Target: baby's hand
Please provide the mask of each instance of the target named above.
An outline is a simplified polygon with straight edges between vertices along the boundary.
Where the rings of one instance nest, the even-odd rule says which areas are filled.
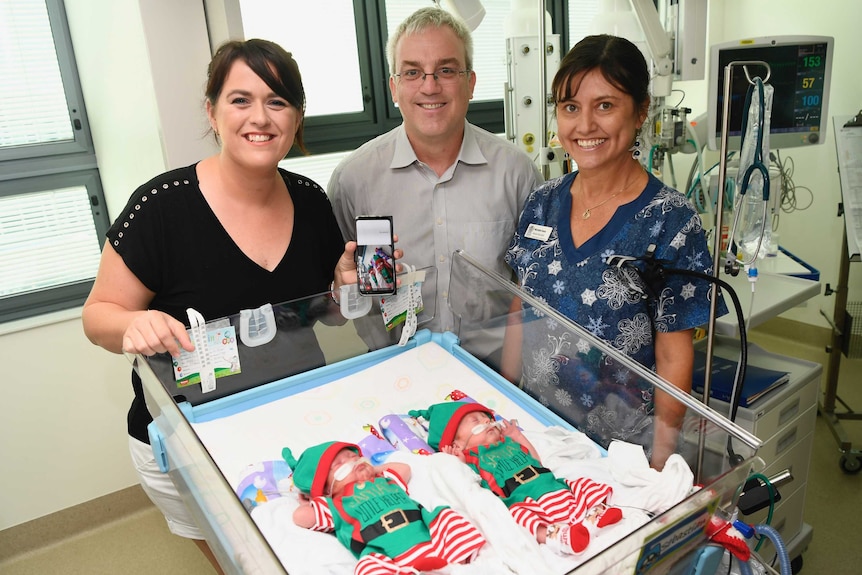
[[[510,420],[506,420],[505,419],[501,420],[501,424],[502,422],[501,432],[503,436],[512,438],[514,440],[519,440],[524,437],[522,432],[518,425],[518,421],[514,419]]]
[[[463,452],[463,450],[459,449],[452,445],[451,445],[441,447],[441,452],[449,454],[457,457],[460,461],[465,462],[466,458]]]

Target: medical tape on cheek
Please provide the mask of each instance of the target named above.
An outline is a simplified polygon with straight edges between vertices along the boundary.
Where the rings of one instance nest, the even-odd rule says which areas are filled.
[[[476,425],[472,428],[471,433],[472,435],[476,435],[480,434],[493,427],[500,428],[501,426],[499,422],[487,422]]]
[[[346,462],[337,468],[333,474],[333,481],[341,481],[345,479],[356,466],[361,463],[370,463],[366,458],[362,457]]]

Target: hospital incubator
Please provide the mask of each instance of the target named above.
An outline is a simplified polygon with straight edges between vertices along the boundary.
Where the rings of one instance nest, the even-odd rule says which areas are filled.
[[[709,538],[738,519],[738,503],[747,488],[755,486],[765,463],[757,454],[762,441],[734,422],[668,383],[461,252],[454,253],[449,302],[459,325],[451,333],[419,329],[405,344],[372,349],[353,320],[344,319],[329,292],[226,318],[207,318],[197,333],[208,357],[133,356],[133,365],[142,378],[147,405],[154,418],[149,430],[152,447],[162,469],[171,475],[226,573],[351,573],[355,560],[331,535],[301,530],[289,520],[297,499],[281,451],[287,445],[296,452],[321,441],[367,442],[386,417],[402,418],[407,411],[456,397],[472,398],[520,425],[554,473],[594,475],[614,485],[616,502],[624,511],[624,526],[595,541],[582,556],[560,558],[527,539],[513,538],[504,508],[485,504],[470,477],[452,467],[453,457],[401,446],[377,432],[376,457],[396,457],[412,466],[411,496],[432,504],[446,501],[483,529],[489,544],[471,565],[459,566],[458,573],[704,573],[715,573],[726,551]],[[613,425],[595,425],[595,420],[625,402],[632,386],[652,394],[660,390],[687,408],[675,449],[661,472],[648,468],[649,433],[622,439],[615,436]],[[531,336],[558,342],[556,362],[582,363],[581,375],[593,384],[592,397],[544,398],[541,382],[511,373],[505,365],[513,356],[504,350],[507,331],[519,323]],[[772,537],[764,526],[744,545],[753,548],[758,537]],[[516,296],[524,302],[522,311],[510,314],[510,304]],[[380,301],[375,299],[367,317],[380,315]],[[734,559],[733,569],[751,570]],[[553,369],[538,377],[554,378]]]

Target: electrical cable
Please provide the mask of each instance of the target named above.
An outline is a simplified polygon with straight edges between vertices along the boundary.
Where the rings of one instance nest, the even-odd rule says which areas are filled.
[[[686,186],[686,196],[692,199],[693,203],[702,202],[701,198],[694,199],[695,186],[705,187],[707,185],[697,178],[692,179],[695,169],[695,164],[692,164],[692,168],[689,175]],[[733,209],[734,195],[734,191],[735,185],[732,179],[728,179],[725,186],[724,208],[728,210]],[[703,179],[714,169],[720,165],[718,161],[702,174]],[[712,198],[708,200],[714,210],[717,197],[713,202]],[[731,151],[727,156],[728,161],[732,158],[735,152]]]
[[[651,325],[653,321],[652,303],[657,301],[661,289],[665,282],[665,274],[674,274],[692,277],[714,283],[730,295],[737,318],[739,329],[740,352],[730,399],[730,408],[729,419],[734,423],[740,406],[742,395],[742,389],[746,371],[748,347],[747,338],[747,331],[741,304],[736,292],[730,284],[721,279],[708,274],[692,270],[672,268],[665,268],[662,261],[658,260],[654,257],[655,244],[650,244],[646,256],[639,258],[616,256],[611,256],[605,261],[610,265],[618,267],[625,266],[633,270],[645,286],[649,294],[645,294],[640,290],[644,298],[648,300],[651,309],[649,314]],[[728,435],[726,448],[729,459],[733,465],[737,465],[743,461],[743,457],[735,453],[732,442],[732,436]],[[633,261],[640,261],[644,263],[644,271],[635,266]],[[708,403],[708,398],[704,397],[704,403]]]
[[[669,171],[671,178],[671,183],[672,187],[676,189],[678,187],[677,185],[675,172],[672,157],[673,159],[673,154],[667,154],[667,159]]]
[[[672,106],[669,107],[673,108],[679,108],[682,104],[685,99],[686,95],[685,91],[681,89],[671,89],[671,94],[678,92],[682,94],[682,95],[679,101],[676,105]]]
[[[689,171],[686,181],[685,189],[685,193],[687,197],[691,198],[692,193],[693,189],[693,183],[695,180],[695,172],[702,172],[702,165],[698,167],[698,160],[696,159],[691,165]],[[700,178],[701,173],[698,173],[698,178]],[[700,170],[697,169],[700,167]]]
[[[775,507],[775,488],[768,477],[760,473],[754,473],[749,476],[749,479],[756,479],[762,481],[767,488],[769,497],[769,503],[767,516],[764,522],[765,525],[771,525]],[[755,547],[754,551],[759,551],[766,539],[766,537],[761,537]]]
[[[807,209],[813,205],[814,197],[811,189],[804,186],[797,186],[793,180],[793,175],[795,171],[795,163],[792,157],[782,160],[779,150],[775,152],[770,152],[769,157],[771,161],[778,169],[781,175],[780,210],[785,213],[790,213],[794,211]],[[799,206],[797,195],[797,191],[804,191],[808,193],[809,197],[808,203],[803,207]]]
[[[691,179],[693,175],[695,166],[697,167],[698,177],[700,184],[701,193],[702,193],[710,206],[713,203],[709,199],[708,185],[706,184],[703,170],[704,166],[703,153],[703,146],[701,145],[696,131],[690,122],[686,122],[686,130],[690,136],[686,141],[691,142],[694,147],[696,155],[696,160],[692,165],[692,169],[689,174],[689,178],[686,183],[686,190],[688,191],[691,184]]]
[[[691,276],[715,283],[730,295],[737,318],[739,326],[740,354],[730,399],[730,411],[729,418],[734,423],[740,406],[747,363],[748,346],[747,339],[747,332],[740,302],[738,297],[732,286],[723,280],[705,273],[682,269],[671,269],[665,271],[682,275]],[[728,435],[726,448],[730,461],[735,465],[741,463],[743,458],[735,453],[732,443],[732,436]]]

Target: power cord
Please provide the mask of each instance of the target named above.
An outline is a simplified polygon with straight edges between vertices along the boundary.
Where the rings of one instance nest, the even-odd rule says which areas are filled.
[[[694,203],[697,208],[699,213],[708,213],[716,208],[715,203],[718,200],[710,198],[707,191],[708,187],[704,181],[707,175],[720,165],[718,161],[701,174],[697,174],[698,162],[694,161],[690,169],[685,188],[687,197]],[[733,179],[729,179],[725,184],[725,192],[723,210],[733,210],[734,192],[735,183]],[[732,151],[728,153],[727,158],[729,161],[736,153]]]
[[[750,515],[764,508],[768,508],[767,516],[763,524],[771,525],[776,503],[782,499],[780,493],[770,479],[761,473],[752,473],[742,487],[742,493],[737,502],[737,507],[742,515]],[[758,552],[767,538],[761,535],[754,550]]]
[[[640,293],[650,306],[650,322],[653,318],[652,305],[658,300],[658,296],[666,282],[667,273],[692,277],[714,283],[730,295],[737,318],[739,329],[740,353],[731,394],[729,419],[734,422],[736,418],[742,397],[742,388],[745,376],[748,349],[746,328],[741,303],[733,287],[723,280],[708,274],[691,270],[665,267],[669,262],[655,258],[656,244],[650,244],[645,255],[640,258],[615,255],[607,258],[606,264],[634,271],[646,288],[646,293],[636,285],[630,286]],[[745,459],[734,451],[732,441],[732,436],[728,435],[726,450],[730,461],[735,467]],[[642,271],[634,262],[641,262],[644,267]]]
[[[769,157],[772,164],[778,168],[781,176],[780,208],[783,213],[790,213],[794,211],[807,209],[813,205],[814,198],[813,193],[810,188],[796,185],[793,180],[793,176],[795,171],[795,164],[793,158],[788,156],[784,161],[781,157],[780,151],[776,150],[775,152],[770,152]],[[801,207],[796,193],[805,191],[809,197],[808,203]],[[777,229],[776,225],[773,229]]]

